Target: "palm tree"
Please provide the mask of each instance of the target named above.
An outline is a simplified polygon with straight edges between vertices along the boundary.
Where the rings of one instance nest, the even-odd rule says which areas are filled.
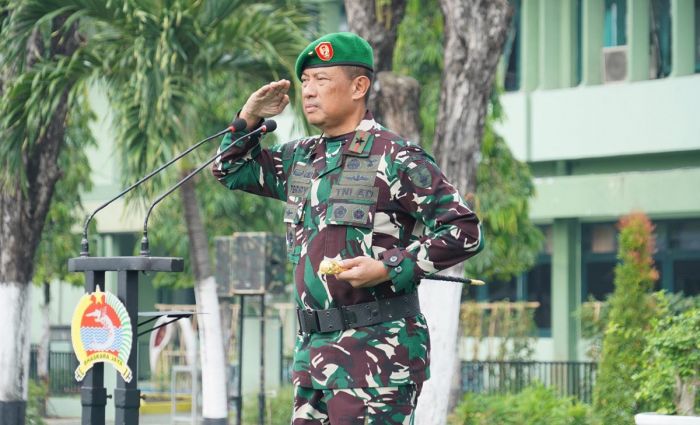
[[[17,3],[0,0],[0,185],[0,311],[4,312],[0,326],[0,364],[3,370],[0,382],[0,417],[5,424],[23,424],[26,409],[30,335],[29,320],[30,311],[29,288],[35,269],[34,260],[51,204],[56,184],[63,174],[59,164],[67,151],[66,131],[72,119],[71,112],[80,102],[86,76],[91,73],[91,62],[85,59],[76,21],[67,21],[67,15],[59,11],[46,17],[43,21],[24,28],[17,27]]]
[[[167,6],[160,4],[141,10],[133,21],[126,20],[119,24],[123,32],[110,40],[109,52],[114,55],[112,68],[122,71],[107,76],[117,114],[118,138],[127,154],[127,175],[140,175],[198,138],[196,134],[202,134],[202,111],[211,110],[205,91],[218,89],[218,78],[225,75],[229,80],[224,89],[250,87],[250,81],[260,82],[260,78],[271,79],[274,73],[282,70],[280,64],[290,65],[305,43],[298,29],[300,17],[293,13],[248,1],[198,2],[187,7],[176,2]],[[207,313],[198,317],[202,365],[203,418],[219,420],[227,418],[226,364],[217,293],[208,253],[208,244],[193,182],[189,182],[181,188],[182,206],[189,236],[190,260],[195,282],[195,295],[199,311]],[[182,175],[190,172],[186,163],[180,170]]]
[[[116,138],[125,159],[123,176],[138,176],[164,162],[208,130],[203,128],[207,113],[213,106],[207,103],[207,91],[216,89],[249,91],[253,87],[282,73],[291,74],[293,60],[306,43],[300,29],[307,19],[294,2],[281,0],[264,3],[247,0],[131,0],[99,2],[88,0],[19,0],[18,12],[12,17],[14,31],[28,39],[33,31],[52,17],[60,15],[71,25],[77,25],[78,19],[88,35],[82,54],[81,65],[89,64],[100,72],[92,73],[107,88],[115,116]],[[182,207],[188,231],[190,252],[198,310],[208,313],[199,317],[199,326],[203,387],[203,417],[218,423],[226,423],[227,411],[224,352],[215,284],[211,269],[206,236],[193,184],[186,184],[181,189]],[[179,168],[180,175],[186,174],[193,166],[192,160]],[[156,182],[151,191],[162,187]]]

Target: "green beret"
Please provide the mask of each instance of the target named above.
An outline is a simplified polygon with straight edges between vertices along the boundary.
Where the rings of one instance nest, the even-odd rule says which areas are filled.
[[[368,42],[356,34],[348,32],[341,32],[328,34],[310,43],[300,54],[297,59],[295,68],[297,76],[300,80],[304,69],[309,68],[346,65],[359,66],[366,68],[373,72],[373,51]]]

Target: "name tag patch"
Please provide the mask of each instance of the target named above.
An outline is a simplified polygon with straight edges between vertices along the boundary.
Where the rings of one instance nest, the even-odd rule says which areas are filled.
[[[284,223],[291,223],[295,224],[301,222],[301,216],[302,208],[296,204],[292,203],[288,203],[285,205],[284,216]]]
[[[374,203],[378,200],[378,187],[342,185],[334,185],[332,188],[332,192],[330,198],[335,200],[364,201]]]

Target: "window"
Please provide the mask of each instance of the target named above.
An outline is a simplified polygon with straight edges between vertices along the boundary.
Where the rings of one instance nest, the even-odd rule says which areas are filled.
[[[514,301],[518,300],[518,291],[516,279],[514,278],[508,281],[490,281],[487,286],[488,294],[488,301]]]
[[[476,299],[483,302],[494,301],[536,301],[541,305],[534,311],[534,321],[541,335],[547,335],[551,327],[551,263],[552,227],[548,225],[539,227],[545,237],[545,242],[535,264],[532,269],[516,278],[507,281],[489,280],[485,286],[478,287],[476,294]]]
[[[605,300],[606,297],[614,291],[614,270],[616,263],[614,259],[598,259],[596,260],[588,260],[584,266],[583,272],[585,277],[585,288],[584,300],[586,300],[591,296],[597,300]]]
[[[582,24],[583,10],[583,0],[576,0],[575,4],[576,18],[575,24],[576,44],[576,72],[575,85],[581,84],[582,78],[582,65],[583,57],[582,59],[583,45],[583,28]]]
[[[582,257],[582,299],[586,300],[591,296],[597,300],[603,300],[614,290],[614,269],[616,264],[617,238],[617,229],[614,223],[583,224],[582,233],[583,242]]]
[[[605,0],[604,43],[605,46],[618,46],[627,44],[626,41],[626,0]]]
[[[700,258],[694,259],[678,260],[673,263],[674,273],[673,277],[674,283],[674,292],[681,292],[685,295],[691,296],[700,294]]]
[[[688,219],[686,220],[674,220],[660,223],[658,227],[662,229],[665,234],[665,243],[660,247],[658,255],[668,273],[662,275],[664,289],[670,290],[674,292],[681,292],[687,295],[700,295],[700,219]]]
[[[659,274],[659,279],[654,286],[654,290],[664,290],[672,292],[681,292],[687,295],[700,295],[700,219],[685,219],[683,220],[662,220],[654,222],[655,227],[656,251],[654,255],[654,266]],[[590,296],[603,301],[614,289],[614,269],[617,263],[617,230],[614,223],[587,224],[582,227],[583,244],[582,249],[582,281],[583,301]]]
[[[668,224],[669,229],[668,234],[669,239],[668,244],[670,249],[675,250],[687,250],[691,251],[696,250],[700,250],[700,220],[687,220],[683,221],[675,221]]]
[[[540,329],[551,329],[551,257],[547,255],[541,255],[536,265],[525,276],[526,296],[527,300],[539,302],[540,306],[535,310],[534,319],[536,326]]]
[[[520,48],[521,26],[520,22],[521,18],[521,0],[511,0],[511,5],[513,8],[513,15],[510,28],[504,46],[504,52],[503,54],[506,66],[504,81],[504,87],[506,91],[517,91],[520,87]]]
[[[588,237],[585,239],[588,243],[586,247],[588,252],[599,254],[604,254],[615,253],[617,250],[617,230],[613,224],[598,224],[589,226],[589,231],[585,233]]]
[[[695,71],[700,73],[700,0],[695,0]]]
[[[663,78],[668,76],[671,71],[671,25],[670,0],[652,0],[650,6],[650,78]]]

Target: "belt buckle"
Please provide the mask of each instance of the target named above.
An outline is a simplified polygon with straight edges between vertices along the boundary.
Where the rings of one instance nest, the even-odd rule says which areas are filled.
[[[299,323],[299,334],[309,334],[319,330],[319,326],[318,319],[316,314],[314,310],[308,308],[306,309],[297,308],[297,316]]]

